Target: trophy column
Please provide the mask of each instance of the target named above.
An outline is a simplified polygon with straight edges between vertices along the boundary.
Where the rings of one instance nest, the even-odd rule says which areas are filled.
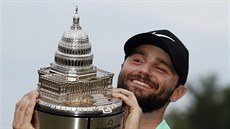
[[[111,73],[93,66],[93,55],[91,51],[91,45],[87,33],[83,31],[79,23],[78,7],[76,7],[76,11],[73,19],[73,23],[69,30],[64,32],[63,36],[58,44],[58,48],[55,53],[54,63],[51,63],[50,67],[45,67],[38,70],[39,77],[38,88],[40,96],[36,105],[33,119],[35,128],[38,129],[122,129],[123,125],[123,116],[122,101],[118,99],[111,97],[112,82],[113,74]]]

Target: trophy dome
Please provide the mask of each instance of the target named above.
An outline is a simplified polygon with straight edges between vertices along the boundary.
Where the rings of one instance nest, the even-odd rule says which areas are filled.
[[[88,43],[88,38],[88,36],[86,32],[82,30],[82,28],[79,23],[80,18],[78,14],[78,7],[76,6],[75,14],[73,18],[73,25],[68,30],[64,32],[63,37],[66,38],[71,39],[76,43],[80,43],[81,45],[82,41],[87,41],[87,42],[82,42],[84,43]]]
[[[84,31],[83,31],[81,25],[80,27],[79,20],[80,18],[78,14],[78,7],[76,7],[75,15],[74,15],[73,19],[73,23],[71,27],[63,33],[62,37],[58,45],[58,48],[55,54],[55,61],[53,65],[52,64],[52,69],[59,72],[75,76],[83,73],[82,72],[82,71],[86,72],[87,71],[95,75],[95,70],[93,66],[93,55],[91,52],[91,45],[89,41],[88,34]]]
[[[70,29],[68,30],[63,33],[63,37],[71,39],[80,40],[87,40],[88,39],[88,35],[85,31],[76,29],[72,30],[74,29]]]

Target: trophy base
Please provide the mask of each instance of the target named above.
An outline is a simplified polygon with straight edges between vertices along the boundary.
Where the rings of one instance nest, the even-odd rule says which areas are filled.
[[[92,112],[87,114],[83,113],[75,114],[68,114],[59,112],[51,111],[53,110],[48,110],[40,105],[38,103],[35,108],[35,110],[33,118],[33,124],[35,128],[36,129],[122,129],[123,127],[123,119],[124,113],[122,108],[120,108],[109,113],[92,113]]]
[[[100,116],[64,116],[52,114],[35,109],[34,118],[32,119],[35,119],[35,124],[34,122],[35,129],[122,129],[123,125],[123,112],[119,112],[112,114]]]

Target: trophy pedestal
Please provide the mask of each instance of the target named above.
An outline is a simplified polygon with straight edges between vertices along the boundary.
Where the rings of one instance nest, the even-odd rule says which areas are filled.
[[[104,109],[109,107],[104,107],[94,108],[96,107],[93,108],[99,112],[92,111],[86,111],[90,109],[84,108],[79,109],[79,107],[71,108],[69,107],[64,107],[63,110],[65,110],[68,108],[72,111],[75,110],[75,113],[68,111],[56,110],[55,108],[51,109],[49,109],[46,107],[42,106],[37,103],[35,110],[33,120],[34,118],[34,125],[35,129],[122,129],[123,127],[123,119],[124,113],[122,109],[120,107],[116,109],[109,113],[103,113],[99,111],[103,111],[102,110],[98,110],[99,108]],[[113,103],[116,104],[118,101],[119,103],[122,101],[116,100],[117,102]],[[82,112],[77,111],[77,113],[76,110],[82,110]],[[115,105],[110,105],[113,106]]]

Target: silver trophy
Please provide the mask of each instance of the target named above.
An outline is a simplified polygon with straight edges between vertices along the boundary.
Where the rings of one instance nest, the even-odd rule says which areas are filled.
[[[123,116],[122,101],[118,99],[111,97],[112,82],[113,74],[111,73],[93,66],[93,55],[91,51],[91,45],[87,33],[83,31],[79,23],[78,7],[76,7],[76,11],[73,20],[73,25],[63,35],[58,45],[58,49],[55,53],[54,63],[51,63],[50,67],[45,67],[38,70],[39,77],[38,88],[40,95],[36,105],[33,119],[35,128],[38,129],[121,129],[123,126]]]

